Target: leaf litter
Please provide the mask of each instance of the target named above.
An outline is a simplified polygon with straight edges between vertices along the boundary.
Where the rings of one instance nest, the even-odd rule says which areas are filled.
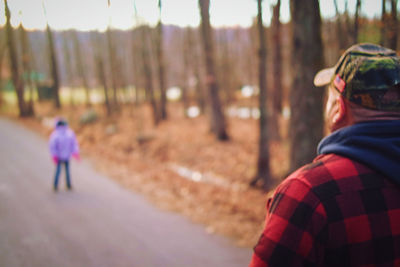
[[[265,207],[267,199],[272,193],[249,187],[249,183],[256,171],[258,132],[258,121],[253,119],[228,118],[229,131],[231,139],[229,142],[220,142],[209,132],[207,116],[188,119],[184,117],[182,107],[178,104],[169,105],[169,119],[155,127],[152,124],[150,107],[146,106],[136,107],[124,106],[119,113],[107,118],[102,107],[93,107],[99,115],[98,120],[89,124],[79,124],[80,116],[87,110],[82,106],[66,107],[59,111],[54,110],[50,104],[41,104],[36,107],[36,119],[20,119],[24,124],[46,136],[51,132],[49,118],[55,118],[54,114],[65,117],[75,131],[84,157],[89,158],[100,172],[104,173],[126,188],[144,195],[159,208],[183,214],[195,222],[204,224],[207,233],[218,233],[232,238],[238,246],[251,247],[255,245],[261,233],[266,212]],[[275,177],[284,177],[288,168],[288,146],[275,141],[271,143],[271,167]]]

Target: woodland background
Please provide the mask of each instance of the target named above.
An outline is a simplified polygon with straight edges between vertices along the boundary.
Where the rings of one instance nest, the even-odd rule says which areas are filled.
[[[349,12],[347,0],[345,12],[340,12],[336,7],[336,17],[329,19],[321,18],[318,0],[290,0],[291,21],[282,25],[280,21],[280,0],[273,2],[258,0],[258,14],[250,28],[236,27],[212,28],[209,16],[209,0],[198,0],[202,23],[197,27],[182,27],[163,24],[161,18],[156,26],[151,26],[138,19],[137,26],[128,31],[109,28],[104,32],[93,31],[85,32],[75,30],[54,31],[48,24],[46,30],[27,31],[22,23],[16,28],[11,27],[7,0],[3,0],[6,12],[7,23],[0,28],[0,107],[2,114],[16,118],[47,136],[52,130],[54,117],[65,116],[77,134],[84,154],[96,161],[99,168],[124,185],[147,195],[162,207],[185,213],[196,221],[206,223],[210,232],[217,231],[234,237],[243,245],[250,246],[256,241],[265,215],[264,204],[269,191],[290,172],[315,158],[317,144],[324,135],[323,114],[324,90],[313,86],[312,82],[316,72],[324,67],[334,65],[343,51],[353,44],[360,42],[378,43],[398,51],[398,0],[382,0],[382,13],[380,17],[364,17],[362,10],[368,1],[357,0],[354,14]],[[273,14],[268,28],[263,24],[261,4],[272,6]],[[159,0],[158,10],[162,13],[162,1]]]

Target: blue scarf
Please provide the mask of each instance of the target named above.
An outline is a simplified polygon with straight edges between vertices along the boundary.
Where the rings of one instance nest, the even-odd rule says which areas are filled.
[[[360,123],[340,129],[321,140],[318,146],[318,154],[327,154],[332,153],[344,156],[357,161],[366,165],[390,178],[395,183],[400,184],[400,120],[390,120],[385,121],[377,121]]]

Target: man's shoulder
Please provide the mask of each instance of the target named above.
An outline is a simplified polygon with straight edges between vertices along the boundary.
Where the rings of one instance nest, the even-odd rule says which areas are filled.
[[[354,160],[335,154],[320,155],[311,163],[304,166],[293,173],[287,178],[289,184],[290,182],[295,180],[301,182],[309,187],[309,190],[313,191],[320,199],[333,197],[334,196],[349,191],[356,191],[361,190],[367,186],[370,185],[374,186],[374,183],[382,183],[376,178],[377,174],[372,170],[366,166]]]

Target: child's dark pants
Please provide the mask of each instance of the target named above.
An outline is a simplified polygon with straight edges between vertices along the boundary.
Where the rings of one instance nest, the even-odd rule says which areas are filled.
[[[69,161],[67,160],[64,161],[60,160],[57,163],[56,171],[54,181],[54,188],[56,191],[58,187],[58,183],[61,169],[61,164],[64,164],[65,166],[66,176],[66,180],[67,188],[70,189],[71,189],[70,175],[69,168]]]

